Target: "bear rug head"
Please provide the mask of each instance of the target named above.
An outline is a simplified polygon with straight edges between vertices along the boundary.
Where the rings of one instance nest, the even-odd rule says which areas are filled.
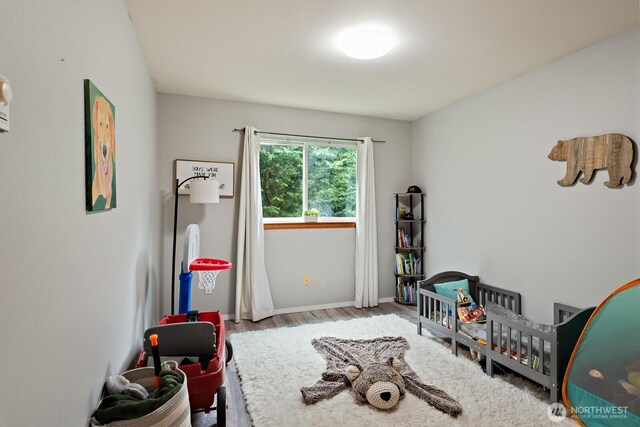
[[[387,363],[380,363],[374,362],[369,364],[362,370],[355,365],[351,365],[346,368],[346,375],[351,384],[356,397],[363,402],[368,402],[376,408],[385,410],[394,407],[405,393],[405,385],[404,380],[399,373],[402,366],[402,362],[395,358],[390,358]]]
[[[322,354],[327,363],[326,371],[322,373],[322,379],[312,386],[301,388],[304,403],[313,404],[336,395],[351,387],[358,401],[367,402],[378,409],[385,410],[393,408],[408,391],[425,401],[435,408],[454,417],[462,412],[461,404],[439,388],[423,383],[417,375],[404,360],[404,353],[410,347],[403,337],[384,337],[367,340],[352,340],[327,337],[312,340],[313,347]]]

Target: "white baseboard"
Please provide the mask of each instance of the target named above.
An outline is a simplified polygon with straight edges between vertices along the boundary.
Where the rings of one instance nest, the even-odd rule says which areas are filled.
[[[274,310],[274,315],[285,314],[310,311],[344,307],[353,306],[355,302],[351,301],[346,302],[342,302],[307,306],[286,308]],[[383,298],[379,298],[379,303],[393,302],[394,301],[393,297],[387,297]],[[221,316],[225,320],[234,320],[235,316],[234,314],[225,314]]]

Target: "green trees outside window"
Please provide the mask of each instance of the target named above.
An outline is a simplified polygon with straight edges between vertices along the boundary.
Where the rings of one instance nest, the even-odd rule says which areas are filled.
[[[260,148],[260,173],[262,192],[263,218],[285,217],[301,217],[303,209],[303,146],[272,145],[262,144]]]
[[[346,146],[318,145],[302,142],[297,144],[285,145],[266,143],[261,145],[260,158],[260,170],[262,189],[263,217],[270,218],[300,217],[305,209],[318,208],[321,217],[355,217],[356,173],[356,147]],[[306,198],[303,191],[305,174],[307,178],[306,187],[307,191]],[[305,163],[305,149],[307,162]]]
[[[320,210],[320,216],[329,217],[355,217],[356,175],[356,153],[355,148],[308,145],[308,206]]]

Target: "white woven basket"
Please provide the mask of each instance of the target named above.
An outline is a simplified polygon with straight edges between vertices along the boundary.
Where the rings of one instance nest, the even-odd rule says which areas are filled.
[[[183,379],[183,383],[179,391],[167,402],[162,406],[154,411],[142,417],[128,420],[116,421],[106,425],[110,427],[149,427],[153,426],[164,427],[191,427],[191,418],[187,385],[187,378],[183,371],[176,367],[175,371],[179,373]],[[121,374],[131,382],[137,383],[145,387],[148,391],[152,391],[156,389],[154,367],[145,367],[127,371]],[[92,427],[103,427],[104,425],[98,424],[94,424],[92,419]]]

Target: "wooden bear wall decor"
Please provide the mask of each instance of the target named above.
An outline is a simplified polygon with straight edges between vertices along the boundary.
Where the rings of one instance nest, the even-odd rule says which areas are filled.
[[[552,160],[566,161],[567,165],[565,177],[557,182],[560,186],[571,186],[576,180],[579,174],[583,171],[583,176],[579,181],[584,184],[588,184],[591,180],[595,170],[607,168],[610,179],[603,184],[611,189],[629,182],[632,175],[631,166],[634,154],[633,142],[627,136],[613,133],[590,137],[579,137],[567,140],[558,141],[547,157]]]

